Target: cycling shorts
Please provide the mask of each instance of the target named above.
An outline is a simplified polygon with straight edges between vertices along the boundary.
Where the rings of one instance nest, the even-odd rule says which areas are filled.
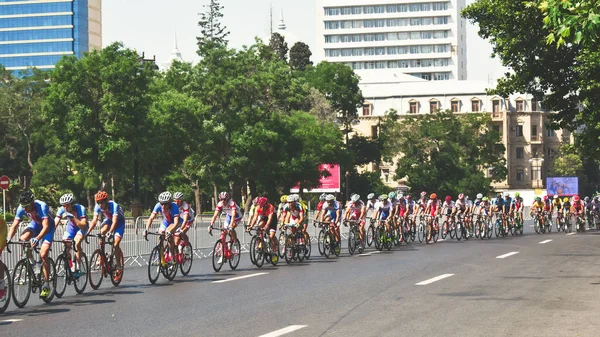
[[[223,229],[228,229],[232,221],[232,218],[230,214],[227,214],[224,222]],[[236,226],[242,219],[242,218],[240,215],[239,217],[235,217],[237,218],[233,221]]]
[[[33,234],[34,237],[39,235],[43,228],[43,226],[36,223],[32,222],[25,228],[24,232],[29,231]],[[44,236],[41,241],[42,244],[48,244],[50,245],[53,241],[53,239],[55,231],[55,227],[51,227],[48,231]]]
[[[69,223],[63,235],[63,240],[73,240],[76,236],[80,235],[83,236],[88,233],[87,232],[89,228],[89,226],[87,226],[85,230],[83,230],[77,226],[73,225]]]
[[[123,220],[118,220],[117,225],[117,227],[114,232],[114,235],[122,238],[124,234],[125,225],[125,221]],[[102,225],[102,227],[112,225],[108,222],[103,222]]]

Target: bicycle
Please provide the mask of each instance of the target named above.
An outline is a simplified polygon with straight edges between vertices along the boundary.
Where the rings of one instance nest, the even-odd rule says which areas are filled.
[[[278,240],[273,240],[273,244],[275,245],[275,248],[272,247],[270,237],[266,234],[264,229],[255,227],[249,230],[250,235],[253,229],[255,232],[251,240],[250,247],[250,254],[251,262],[259,268],[263,266],[265,260],[269,258],[270,263],[274,266],[278,265],[279,257],[278,253],[279,249],[278,244]]]
[[[241,251],[241,245],[239,239],[226,241],[226,238],[229,233],[229,229],[220,228],[220,238],[216,242],[213,248],[212,255],[212,262],[213,268],[215,272],[219,272],[225,262],[228,261],[231,269],[235,270],[239,264]],[[212,230],[208,233],[212,236]]]
[[[424,225],[425,221],[425,215],[419,215],[419,223],[416,230],[417,232],[417,236],[420,243],[422,243],[424,240],[425,242],[426,235],[425,237],[426,231],[426,225]]]
[[[541,234],[545,233],[545,225],[542,224],[542,223],[544,219],[543,214],[540,212],[536,212],[534,219],[534,229],[537,234]]]
[[[176,275],[178,267],[177,263],[172,256],[170,261],[167,261],[167,255],[169,251],[168,243],[164,233],[154,233],[148,232],[148,234],[158,236],[158,243],[152,250],[149,256],[147,264],[148,264],[148,277],[151,284],[155,284],[161,272],[167,280],[172,281]],[[148,241],[147,237],[144,238]]]
[[[88,280],[88,275],[87,277],[89,266],[87,256],[83,251],[80,252],[81,256],[81,263],[75,271],[72,270],[72,266],[78,262],[73,260],[73,256],[69,252],[69,244],[74,243],[73,240],[63,240],[61,241],[55,241],[63,244],[63,252],[56,258],[56,268],[57,282],[55,292],[56,296],[60,298],[64,295],[67,285],[73,284],[75,289],[78,294],[82,294],[87,286]],[[74,253],[77,253],[77,250],[74,244],[72,244]]]
[[[350,225],[350,230],[348,234],[348,250],[351,256],[357,249],[359,254],[364,253],[364,246],[362,241],[360,237],[360,220],[345,220],[343,225],[347,226]]]
[[[178,229],[179,234],[180,232],[180,240],[179,245],[181,248],[181,253],[176,253],[178,257],[177,260],[182,275],[187,276],[191,270],[193,262],[193,255],[194,257],[193,248],[188,237],[182,232]]]
[[[437,243],[439,235],[439,223],[438,225],[439,218],[436,216],[426,216],[427,222],[425,236],[426,244],[428,244],[433,240],[434,243]]]
[[[457,215],[456,227],[455,225],[454,229],[455,234],[454,235],[458,242],[459,241],[463,238],[468,241],[469,237],[469,236],[467,232],[466,227],[464,216],[464,214]]]
[[[446,215],[446,220],[443,221],[441,233],[443,239],[445,239],[449,235],[451,239],[453,239],[455,235],[455,233],[456,225],[454,216],[450,215]]]
[[[585,222],[581,214],[577,213],[576,218],[575,216],[576,230],[578,232],[585,232]]]
[[[36,269],[28,258],[28,253],[34,250],[39,256],[39,246],[32,249],[28,241],[20,241],[18,242],[9,242],[9,244],[21,245],[23,249],[22,258],[15,266],[12,275],[12,295],[14,303],[17,307],[22,308],[26,305],[30,297],[31,293],[35,293],[38,289],[41,291],[45,281],[42,270],[42,262],[41,257],[36,263]],[[49,295],[45,297],[41,297],[45,303],[50,303],[55,296],[56,282],[56,269],[55,264],[52,258],[48,256],[48,261],[49,271],[48,269],[49,278],[48,282],[51,289]]]
[[[317,237],[318,250],[320,255],[323,256],[325,255],[324,248],[324,243],[325,233],[330,231],[329,230],[329,223],[322,222],[314,220],[313,223],[314,226],[319,228],[319,233]],[[284,239],[283,240],[284,245],[285,243],[285,233],[281,233],[280,237],[283,235]],[[280,239],[280,244],[281,245],[281,237]],[[280,246],[280,250],[280,252],[282,248]],[[281,254],[280,257],[282,257]]]
[[[118,286],[121,282],[124,272],[125,263],[123,253],[120,257],[115,257],[114,241],[114,237],[106,238],[105,235],[99,234],[95,235],[87,234],[87,237],[96,237],[99,241],[99,246],[93,253],[90,259],[89,268],[89,282],[91,287],[95,290],[98,290],[104,278],[109,277],[114,287]],[[110,245],[112,248],[109,255],[106,251],[106,244]],[[120,268],[117,263],[117,262],[117,258],[121,260]]]
[[[7,308],[10,302],[12,293],[12,279],[11,279],[9,270],[6,264],[7,263],[3,263],[4,276],[5,294],[1,299],[0,297],[0,314],[1,314],[6,311]],[[6,248],[8,253],[12,253],[10,249],[7,244]]]
[[[556,218],[556,222],[557,232],[565,231],[566,233],[566,228],[564,219],[563,215],[561,211],[557,211]]]
[[[373,243],[375,235],[375,225],[376,219],[374,219],[370,217],[366,218],[369,220],[369,226],[366,231],[366,242],[367,246],[371,247]]]
[[[291,263],[293,261],[298,260],[299,262],[303,262],[305,254],[305,246],[304,242],[305,238],[300,228],[301,224],[285,224],[281,227],[283,232],[287,232],[287,229],[290,229],[290,233],[285,235],[285,253],[284,257],[287,264]]]

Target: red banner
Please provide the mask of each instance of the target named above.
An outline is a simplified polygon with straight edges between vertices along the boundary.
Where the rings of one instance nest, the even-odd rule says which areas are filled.
[[[339,165],[335,164],[323,164],[319,165],[319,171],[328,171],[331,175],[327,177],[321,176],[320,181],[320,185],[313,189],[308,190],[303,188],[303,193],[336,193],[340,192],[341,187],[340,178],[340,169]],[[297,185],[290,189],[290,193],[299,193],[300,184],[298,183]]]

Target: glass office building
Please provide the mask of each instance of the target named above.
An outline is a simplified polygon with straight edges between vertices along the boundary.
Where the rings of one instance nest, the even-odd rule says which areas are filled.
[[[0,63],[7,69],[16,74],[20,71],[33,67],[41,69],[53,69],[56,63],[65,55],[73,55],[80,57],[90,49],[101,49],[101,0],[0,0]]]

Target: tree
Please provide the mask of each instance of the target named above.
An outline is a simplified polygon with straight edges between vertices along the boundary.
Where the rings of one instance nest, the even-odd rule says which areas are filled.
[[[313,64],[310,58],[312,54],[308,45],[302,42],[296,42],[290,50],[290,58],[289,62],[290,66],[293,70],[298,70],[303,71],[309,66]]]
[[[468,114],[457,116],[447,110],[439,113],[419,116],[408,116],[400,122],[397,118],[389,117],[382,121],[382,137],[395,139],[394,144],[383,143],[385,153],[401,157],[397,160],[396,179],[408,178],[408,185],[414,190],[436,191],[441,195],[457,195],[461,193],[473,195],[491,190],[490,182],[503,180],[506,176],[505,159],[503,158],[504,148],[496,148],[496,142],[499,135],[488,126],[492,118],[486,114]],[[493,173],[493,177],[487,178],[483,172],[491,168]]]
[[[219,1],[215,0],[210,0],[210,4],[208,6],[204,5],[204,7],[207,7],[207,11],[200,14],[201,18],[198,24],[201,30],[201,36],[197,37],[198,51],[199,56],[203,56],[204,52],[213,48],[216,46],[227,46],[227,41],[226,39],[229,34],[226,27],[221,25],[221,20],[223,17],[222,11],[224,7],[219,4]]]
[[[575,136],[585,145],[584,149],[591,158],[600,156],[600,145],[597,141],[600,134],[600,85],[597,75],[600,71],[600,54],[597,40],[594,35],[598,33],[597,18],[594,8],[587,5],[598,1],[532,1],[526,2],[506,0],[479,0],[463,10],[462,14],[472,22],[479,25],[479,34],[482,38],[489,39],[494,51],[494,56],[499,57],[504,66],[510,67],[511,71],[498,81],[498,86],[491,92],[505,97],[516,92],[530,93],[543,105],[545,109],[558,112],[552,115],[555,126],[581,131]]]
[[[276,32],[274,32],[271,36],[269,43],[269,46],[280,60],[287,62],[287,55],[289,50],[288,47],[287,43],[282,35]]]

